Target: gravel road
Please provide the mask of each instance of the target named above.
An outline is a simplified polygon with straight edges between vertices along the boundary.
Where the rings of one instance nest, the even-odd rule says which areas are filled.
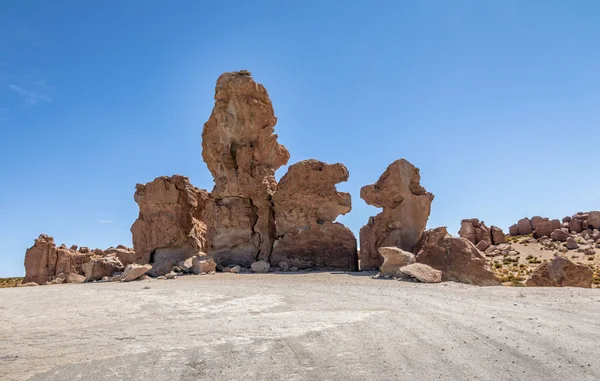
[[[297,274],[222,274],[184,277],[168,281],[149,280],[129,283],[104,283],[0,289],[0,380],[298,380],[544,380],[600,380],[600,290],[496,287],[482,288],[451,283],[430,285],[371,278],[366,273],[301,273]]]

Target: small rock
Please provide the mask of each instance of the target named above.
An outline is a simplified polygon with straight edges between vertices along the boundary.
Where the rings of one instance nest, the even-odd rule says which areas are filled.
[[[216,264],[213,258],[204,254],[203,256],[195,257],[193,259],[193,273],[196,274],[207,273],[212,271],[216,271]]]
[[[293,267],[291,267],[290,270],[292,272],[298,272],[299,268],[295,266]]]
[[[39,286],[39,284],[35,282],[29,282],[27,283],[21,284],[20,287],[24,287]]]
[[[172,271],[172,272],[165,274],[164,278],[165,277],[167,279],[174,279],[178,276],[177,275],[176,273]]]
[[[166,280],[167,279],[166,276],[160,276],[155,279],[159,280]]]
[[[270,264],[267,262],[263,260],[259,261],[257,261],[251,264],[251,270],[256,273],[266,273],[268,272],[270,268]]]
[[[576,241],[573,237],[568,237],[566,240],[566,248],[570,250],[577,249],[579,246]]]
[[[231,274],[232,273],[236,273],[236,274],[241,272],[241,267],[238,265],[235,266],[230,269]]]
[[[286,271],[288,271],[289,267],[288,263],[284,261],[280,261],[282,262],[278,262],[280,263],[278,264],[280,269],[285,272]]]

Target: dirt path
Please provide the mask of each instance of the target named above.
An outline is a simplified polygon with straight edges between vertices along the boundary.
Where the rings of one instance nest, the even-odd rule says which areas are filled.
[[[304,274],[219,274],[212,276],[190,276],[171,281],[146,281],[130,283],[105,283],[0,289],[0,380],[105,380],[317,380],[409,379],[414,380],[600,380],[600,289],[481,288],[451,283],[430,285],[371,279],[363,274],[308,273]]]

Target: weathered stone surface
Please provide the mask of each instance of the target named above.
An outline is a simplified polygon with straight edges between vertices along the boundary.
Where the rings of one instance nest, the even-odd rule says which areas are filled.
[[[205,255],[201,255],[192,259],[193,266],[192,270],[194,274],[208,273],[216,271],[216,263],[212,257]]]
[[[502,229],[496,226],[491,226],[490,231],[492,239],[492,244],[495,245],[499,245],[507,242],[506,237],[506,236],[502,230]]]
[[[85,280],[89,281],[99,280],[105,277],[113,276],[111,275],[116,272],[123,271],[124,267],[120,260],[118,258],[111,256],[104,256],[102,257],[95,257],[91,258],[89,262],[83,264],[82,269],[85,275]]]
[[[569,223],[569,228],[571,232],[576,233],[580,233],[584,230],[583,229],[582,221],[578,219],[572,219]]]
[[[413,253],[408,252],[396,247],[381,247],[377,250],[382,256],[384,260],[383,264],[380,267],[380,271],[383,276],[388,275],[394,277],[403,277],[404,273],[400,272],[400,268],[410,264],[414,263],[415,257]]]
[[[132,281],[137,279],[143,275],[145,275],[148,271],[152,269],[152,266],[149,264],[142,265],[138,264],[129,264],[125,269],[123,273],[123,281]]]
[[[561,229],[556,229],[550,234],[550,238],[553,240],[564,242],[569,238],[569,233],[566,232]]]
[[[270,270],[270,266],[269,262],[262,260],[254,262],[251,266],[251,270],[256,273],[266,273]]]
[[[531,218],[531,222],[532,228],[533,230],[537,229],[540,223],[541,222],[546,219],[540,216],[535,216]]]
[[[282,178],[273,197],[274,213],[278,238],[274,245],[270,259],[272,266],[284,260],[291,266],[302,268],[328,268],[352,271],[357,269],[357,246],[356,239],[351,231],[343,225],[334,221],[339,215],[348,213],[351,209],[351,194],[337,191],[336,184],[348,179],[348,170],[341,164],[328,164],[312,159],[293,164]]]
[[[469,240],[450,236],[444,226],[426,231],[417,247],[418,253],[415,260],[419,263],[426,264],[437,270],[442,271],[442,280],[447,281],[452,281],[483,286],[493,286],[500,285],[500,282],[488,266],[483,255]]]
[[[171,177],[160,177],[145,185],[137,184],[134,198],[140,209],[138,218],[131,227],[132,236],[136,257],[134,263],[141,264],[152,263],[154,268],[149,273],[154,276],[163,275],[171,271],[172,266],[183,260],[206,250],[206,226],[201,217],[209,198],[208,192],[197,188],[191,185],[188,178],[180,175],[175,175]]]
[[[210,206],[206,208],[205,221],[209,227],[208,232],[209,247],[208,252],[219,265],[227,266],[236,264],[248,266],[256,260],[269,260],[276,234],[271,197],[276,190],[275,170],[289,161],[289,154],[285,147],[278,144],[274,129],[276,119],[272,105],[265,88],[253,80],[249,72],[241,71],[222,74],[217,81],[215,92],[215,104],[210,118],[204,126],[202,136],[203,158],[215,180]]]
[[[442,272],[422,263],[414,263],[400,268],[400,272],[405,274],[418,280],[423,283],[440,283],[442,280]]]
[[[519,234],[519,232],[518,225],[516,224],[509,226],[509,235],[514,236],[518,236]]]
[[[528,280],[525,282],[526,286],[543,287],[581,287],[590,288],[592,283],[593,276],[593,272],[588,266],[575,264],[563,257],[558,256],[547,262],[542,264],[536,268]]]
[[[533,238],[540,238],[544,236],[548,236],[549,237],[552,233],[554,231],[561,228],[561,222],[557,219],[551,220],[547,218],[543,218],[538,221],[536,229],[533,232]]]
[[[27,283],[23,283],[18,287],[26,287],[39,286],[39,284],[35,282],[25,282]]]
[[[67,283],[82,283],[86,281],[85,276],[74,273],[68,273],[66,279]]]
[[[575,238],[573,237],[568,237],[566,240],[566,245],[569,250],[577,249],[579,246]]]
[[[134,263],[138,260],[137,255],[133,248],[129,248],[119,244],[116,248],[112,247],[109,248],[104,251],[104,256],[113,256],[117,258],[124,265],[122,266],[126,266],[129,264]]]
[[[600,212],[598,211],[592,211],[591,213],[590,211],[587,220],[587,228],[596,229],[600,229]]]
[[[531,220],[528,218],[521,218],[523,219],[519,220],[517,224],[518,228],[519,235],[527,235],[532,233],[533,231]]]
[[[477,249],[483,252],[484,251],[488,249],[491,245],[488,241],[487,241],[482,240],[478,242],[476,246]]]
[[[488,243],[487,249],[492,242],[491,232],[484,222],[476,218],[472,219],[463,219],[461,222],[461,227],[459,231],[459,236],[467,239],[476,245],[480,242],[484,241]]]
[[[64,245],[57,247],[52,237],[42,234],[35,241],[33,246],[27,250],[24,263],[26,274],[23,283],[34,282],[41,284],[52,281],[53,277],[61,273],[76,273],[83,274],[82,265],[90,260],[93,255],[87,248],[80,248],[79,251],[72,251]]]
[[[420,170],[404,159],[391,163],[375,184],[364,186],[361,190],[361,197],[367,204],[382,208],[382,212],[375,216],[370,218],[367,224],[360,229],[360,245],[359,260],[361,269],[372,269],[380,267],[383,262],[383,257],[376,251],[380,247],[398,247],[407,251],[413,251],[420,239],[425,229],[434,195],[426,191],[420,184]]]

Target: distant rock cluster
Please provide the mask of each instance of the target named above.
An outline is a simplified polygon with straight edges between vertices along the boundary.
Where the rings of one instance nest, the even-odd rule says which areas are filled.
[[[139,216],[131,227],[133,250],[122,246],[105,250],[61,246],[57,247],[51,237],[42,234],[27,252],[25,259],[26,275],[25,284],[77,283],[87,281],[129,281],[149,276],[161,279],[171,279],[187,273],[210,274],[216,271],[236,273],[245,272],[295,271],[318,268],[349,271],[379,269],[381,277],[411,279],[430,283],[449,281],[485,286],[501,285],[500,281],[486,257],[512,253],[502,230],[495,226],[488,227],[478,219],[463,219],[458,237],[449,236],[445,226],[425,231],[434,195],[421,186],[419,169],[405,159],[392,162],[375,183],[361,188],[360,196],[367,204],[382,208],[380,213],[370,218],[360,231],[360,251],[354,234],[336,219],[352,210],[351,194],[337,191],[336,184],[349,180],[349,170],[341,163],[330,164],[314,159],[305,160],[292,164],[278,184],[274,172],[289,162],[290,152],[278,142],[274,129],[277,119],[266,89],[254,81],[248,71],[221,74],[216,83],[214,108],[202,131],[202,157],[214,179],[214,187],[210,192],[194,187],[185,176],[160,177],[146,184],[137,184],[134,198],[139,207]],[[510,228],[510,235],[532,235],[536,238],[547,237],[570,244],[572,234],[600,228],[600,212],[579,213],[561,221],[538,217],[522,219]],[[552,274],[565,266],[571,274],[573,268],[554,263],[539,271]],[[531,284],[548,284],[538,280],[531,280]],[[557,281],[556,285],[571,284]]]

